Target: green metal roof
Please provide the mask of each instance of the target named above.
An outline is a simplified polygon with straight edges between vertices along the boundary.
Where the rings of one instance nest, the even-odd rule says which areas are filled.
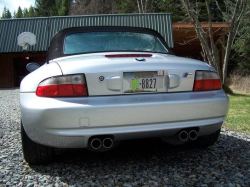
[[[76,16],[50,17],[48,18],[44,17],[40,18],[6,19],[0,20],[0,53],[22,52],[22,47],[17,45],[17,36],[23,32],[31,32],[35,34],[37,42],[35,46],[29,47],[29,51],[47,51],[48,43],[57,32],[65,28],[71,27],[90,26],[122,26],[143,27],[153,29],[159,32],[164,38],[169,46],[169,47],[173,48],[173,39],[171,18],[171,14],[110,14],[106,15],[98,15]]]

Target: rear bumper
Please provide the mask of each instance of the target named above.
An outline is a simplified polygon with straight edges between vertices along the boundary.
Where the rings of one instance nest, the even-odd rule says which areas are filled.
[[[198,136],[210,134],[216,131],[220,128],[225,117],[228,111],[228,96],[221,90],[216,91],[204,92],[195,92],[156,94],[126,95],[97,97],[75,98],[44,98],[38,97],[33,93],[21,93],[20,97],[22,121],[26,132],[31,139],[35,142],[55,147],[75,148],[80,147],[87,148],[88,140],[91,136],[98,135],[113,135],[115,140],[119,140],[148,137],[161,136],[169,136],[173,135],[183,128],[192,127],[199,127],[199,131]]]

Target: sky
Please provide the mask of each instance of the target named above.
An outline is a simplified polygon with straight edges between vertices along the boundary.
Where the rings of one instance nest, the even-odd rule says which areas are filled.
[[[8,9],[9,9],[12,14],[13,17],[13,12],[18,10],[19,5],[22,9],[25,8],[29,8],[31,4],[33,7],[35,3],[35,0],[0,0],[0,18],[2,15],[2,11],[3,13],[4,6]]]

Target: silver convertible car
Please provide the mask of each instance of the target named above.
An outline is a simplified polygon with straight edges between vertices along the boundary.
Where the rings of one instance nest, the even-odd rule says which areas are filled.
[[[219,137],[221,127],[228,111],[229,101],[221,86],[221,81],[214,68],[204,62],[187,58],[176,57],[168,47],[162,36],[157,32],[150,29],[130,27],[78,27],[76,28],[69,28],[59,31],[52,40],[48,51],[46,63],[31,73],[23,79],[20,88],[21,122],[21,130],[24,159],[30,164],[39,164],[49,162],[53,160],[57,148],[87,148],[94,151],[104,151],[112,149],[122,140],[153,137],[160,137],[164,141],[173,145],[184,144],[191,147],[202,148],[213,145]]]

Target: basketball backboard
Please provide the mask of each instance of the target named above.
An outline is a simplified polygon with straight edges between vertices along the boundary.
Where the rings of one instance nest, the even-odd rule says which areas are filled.
[[[22,33],[18,36],[17,41],[19,46],[23,47],[23,50],[27,50],[27,49],[29,45],[31,46],[36,44],[36,38],[35,34],[34,34],[30,32],[24,32]]]

